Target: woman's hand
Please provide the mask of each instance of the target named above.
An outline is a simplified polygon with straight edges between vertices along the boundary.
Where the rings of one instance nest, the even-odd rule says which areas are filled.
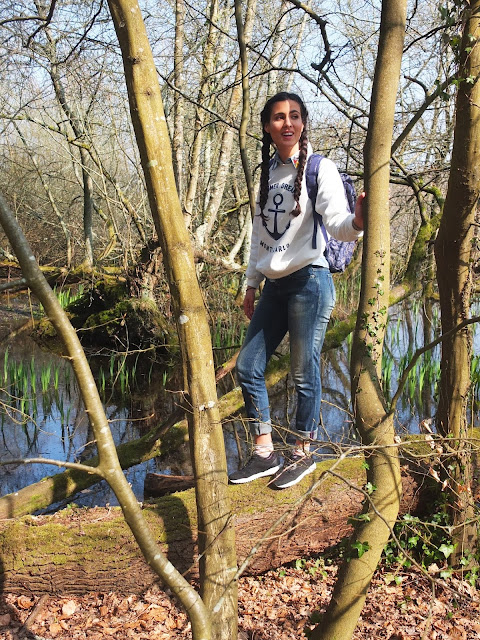
[[[354,227],[363,230],[364,226],[363,205],[366,194],[365,192],[361,192],[358,196],[356,201],[355,210],[355,216],[353,221]]]
[[[253,315],[255,299],[256,289],[252,287],[248,287],[246,291],[244,299],[243,305],[244,313],[250,321]]]

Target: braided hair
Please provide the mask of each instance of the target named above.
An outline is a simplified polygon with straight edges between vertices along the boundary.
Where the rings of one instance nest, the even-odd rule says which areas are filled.
[[[261,121],[263,134],[262,143],[262,154],[259,203],[260,209],[260,216],[265,223],[269,217],[265,215],[264,210],[268,196],[268,190],[270,163],[270,147],[273,143],[270,134],[265,130],[265,126],[270,120],[273,105],[277,102],[289,100],[297,102],[300,107],[301,116],[304,127],[299,140],[299,153],[297,169],[297,173],[294,184],[294,197],[296,204],[290,215],[298,216],[301,211],[299,201],[303,176],[306,162],[308,141],[307,128],[308,113],[303,101],[297,94],[286,92],[280,92],[269,99],[266,103],[261,113]]]

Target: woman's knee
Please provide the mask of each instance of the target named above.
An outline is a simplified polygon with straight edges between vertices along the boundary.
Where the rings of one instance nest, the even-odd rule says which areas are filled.
[[[259,357],[258,359],[258,354],[250,354],[248,349],[242,348],[238,356],[236,364],[236,375],[240,385],[245,382],[263,378],[265,371],[265,367],[261,362]]]

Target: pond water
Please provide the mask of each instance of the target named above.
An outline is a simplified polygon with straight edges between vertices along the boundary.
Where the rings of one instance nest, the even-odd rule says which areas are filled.
[[[93,438],[70,364],[61,357],[42,350],[25,335],[7,342],[1,342],[8,328],[0,323],[0,457],[0,461],[39,457],[70,461],[81,461],[96,453]],[[157,422],[174,410],[175,395],[164,390],[169,371],[151,365],[143,370],[136,361],[125,362],[110,353],[91,355],[91,364],[96,376],[115,442],[119,444],[138,438],[152,426],[152,413]],[[394,306],[390,311],[383,366],[385,392],[391,396],[396,389],[400,373],[415,350],[438,335],[438,309],[425,309],[420,302]],[[322,406],[322,428],[318,439],[324,442],[357,442],[350,409],[348,368],[350,340],[341,347],[322,356],[323,401]],[[435,402],[435,385],[439,372],[439,346],[419,361],[409,378],[395,417],[396,429],[401,433],[418,433],[421,420],[434,416]],[[187,447],[183,448],[170,458],[149,461],[125,472],[138,499],[142,501],[145,473],[152,471],[178,475],[190,473]],[[59,468],[46,464],[23,465],[19,463],[0,467],[0,485],[2,495],[13,492],[46,476],[59,472]],[[272,418],[275,425],[283,429],[294,428],[295,401],[291,383],[288,378],[278,384],[271,392]],[[238,466],[238,442],[245,455],[246,426],[238,420],[226,424],[224,430],[229,472]],[[69,500],[84,506],[117,504],[115,496],[106,483],[101,483]],[[475,383],[473,390],[474,403],[470,418],[477,425],[480,384]],[[15,320],[18,325],[25,321],[30,310],[16,309]],[[473,374],[474,380],[480,379],[479,357],[474,359]],[[479,333],[474,327],[474,352],[479,353]],[[326,446],[319,451],[328,456],[329,450]]]

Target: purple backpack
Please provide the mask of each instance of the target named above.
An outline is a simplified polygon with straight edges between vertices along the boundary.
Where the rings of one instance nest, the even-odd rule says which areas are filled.
[[[307,161],[306,174],[306,183],[308,195],[312,202],[314,225],[312,240],[312,248],[317,249],[317,229],[319,225],[324,237],[326,245],[324,254],[327,260],[331,273],[343,272],[351,261],[356,245],[356,241],[346,242],[339,241],[329,235],[323,223],[321,215],[316,212],[315,205],[318,189],[317,177],[320,163],[324,156],[319,154],[312,154]],[[354,185],[350,176],[344,173],[340,173],[345,192],[347,203],[347,207],[350,213],[355,213],[356,194]]]

